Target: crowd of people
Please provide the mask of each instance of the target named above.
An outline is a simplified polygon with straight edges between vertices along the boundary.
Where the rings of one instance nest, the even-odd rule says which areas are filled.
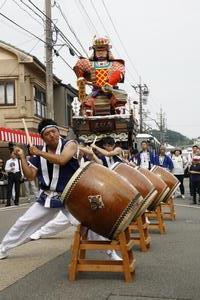
[[[157,165],[162,167],[166,169],[171,172],[178,179],[180,183],[180,197],[184,199],[185,197],[185,192],[184,179],[186,176],[189,177],[189,185],[190,195],[193,200],[191,204],[200,204],[200,149],[196,144],[192,148],[192,152],[187,158],[182,154],[182,150],[180,148],[176,148],[168,154],[165,147],[166,146],[161,145],[159,149],[159,153],[155,154],[154,152],[149,150],[147,141],[143,141],[141,144],[141,151],[139,152],[134,150],[129,160],[141,167],[151,169],[153,165]],[[196,198],[198,194],[198,199]]]

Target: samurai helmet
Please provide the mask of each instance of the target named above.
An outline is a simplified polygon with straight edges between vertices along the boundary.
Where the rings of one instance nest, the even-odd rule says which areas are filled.
[[[110,45],[110,41],[108,37],[103,37],[97,38],[95,35],[93,39],[93,45],[88,49],[92,50],[90,49],[99,50],[109,50],[112,46]]]

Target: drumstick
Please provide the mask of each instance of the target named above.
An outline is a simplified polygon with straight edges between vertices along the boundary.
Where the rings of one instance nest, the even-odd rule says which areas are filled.
[[[30,135],[29,134],[26,123],[24,118],[22,118],[22,120],[25,131],[28,143],[31,147],[33,146]]]
[[[97,138],[97,137],[96,135],[92,144],[93,145],[95,145]]]

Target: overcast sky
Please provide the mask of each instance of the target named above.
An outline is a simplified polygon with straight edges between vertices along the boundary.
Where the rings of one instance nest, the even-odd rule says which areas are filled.
[[[71,25],[88,53],[95,30],[81,6],[80,1],[84,6],[99,34],[105,36],[108,32],[114,46],[113,53],[126,61],[127,68],[125,89],[136,99],[137,97],[129,83],[135,84],[139,82],[138,73],[142,78],[142,82],[147,84],[150,90],[147,108],[151,111],[150,117],[156,120],[156,113],[162,108],[166,114],[168,129],[176,130],[189,137],[195,137],[200,136],[200,61],[200,0],[126,0],[120,1],[112,0],[104,0],[114,24],[126,50],[122,47],[106,12],[102,0],[57,0]],[[36,56],[44,63],[44,44],[14,26],[0,16],[0,39],[16,46]],[[38,20],[42,21],[19,0],[0,0],[0,11],[38,36],[44,38],[43,27],[16,5],[16,2]],[[66,83],[75,84],[75,77],[71,69],[66,66],[59,58],[54,57],[54,73]],[[55,5],[52,9],[53,18],[57,25],[77,48],[82,51]],[[59,51],[72,67],[78,58],[70,56],[66,46]],[[92,3],[93,3],[107,29],[106,33],[95,13]],[[32,0],[42,11],[44,8],[44,0]],[[28,0],[22,0],[27,4],[34,9]],[[63,43],[60,38],[59,44]]]

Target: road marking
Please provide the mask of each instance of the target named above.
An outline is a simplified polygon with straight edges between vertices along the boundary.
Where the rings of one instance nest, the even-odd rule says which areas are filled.
[[[21,204],[18,206],[12,206],[0,208],[0,211],[14,210],[18,210],[30,205],[30,203],[23,203],[25,204]]]
[[[174,204],[175,206],[186,207],[191,208],[195,208],[200,209],[200,206],[195,205],[191,205],[179,204]]]

